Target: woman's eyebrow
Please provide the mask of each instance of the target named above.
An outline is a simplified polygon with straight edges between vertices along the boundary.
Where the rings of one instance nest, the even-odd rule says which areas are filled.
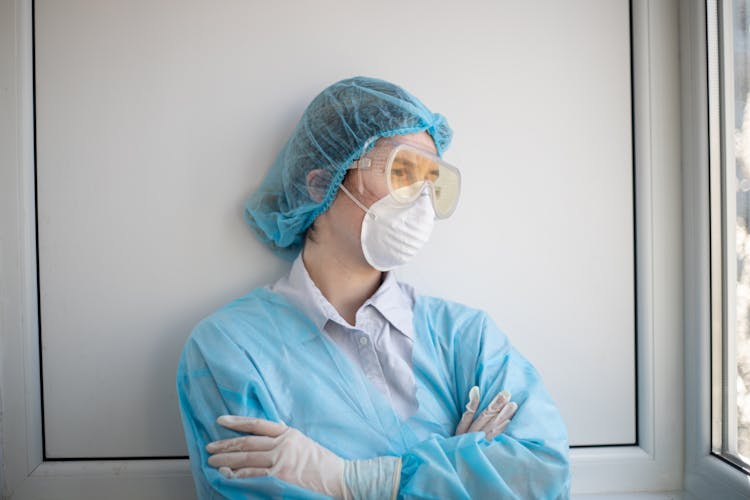
[[[408,159],[402,158],[396,158],[395,160],[394,158],[394,163],[400,163],[408,167],[416,167],[416,163]]]

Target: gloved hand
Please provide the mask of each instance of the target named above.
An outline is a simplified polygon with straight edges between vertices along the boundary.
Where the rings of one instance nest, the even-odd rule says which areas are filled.
[[[345,465],[346,461],[306,436],[298,430],[281,423],[255,418],[225,415],[218,418],[217,422],[225,427],[252,435],[212,442],[206,446],[206,450],[213,455],[207,460],[211,466],[218,467],[220,472],[227,478],[241,478],[261,476],[273,476],[286,482],[339,499],[352,498],[344,479]]]
[[[510,402],[510,393],[506,391],[499,392],[485,410],[474,420],[474,417],[479,404],[480,397],[479,388],[475,386],[469,391],[469,402],[466,406],[466,410],[463,414],[454,435],[458,435],[469,432],[485,431],[487,441],[491,440],[505,430],[516,411],[519,406],[514,402]]]

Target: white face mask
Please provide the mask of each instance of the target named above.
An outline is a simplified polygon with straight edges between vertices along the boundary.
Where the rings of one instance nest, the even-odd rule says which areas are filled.
[[[369,210],[342,185],[341,190],[365,212],[361,232],[361,242],[364,255],[368,263],[374,268],[380,271],[388,271],[404,264],[412,259],[429,239],[435,222],[435,212],[426,188],[412,205],[406,206],[398,203],[392,196],[388,195],[372,204]]]

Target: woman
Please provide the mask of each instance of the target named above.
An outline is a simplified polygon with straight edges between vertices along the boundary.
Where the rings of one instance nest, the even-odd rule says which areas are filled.
[[[313,100],[261,185],[245,206],[246,220],[265,244],[294,263],[288,275],[223,307],[197,324],[184,348],[176,378],[181,411],[197,491],[200,498],[323,498],[566,498],[570,495],[566,428],[535,370],[513,347],[485,313],[450,301],[419,295],[412,287],[398,282],[391,271],[411,259],[428,239],[434,220],[452,215],[461,188],[459,171],[440,159],[453,134],[443,116],[431,113],[418,99],[396,85],[378,79],[355,77],[331,85]]]

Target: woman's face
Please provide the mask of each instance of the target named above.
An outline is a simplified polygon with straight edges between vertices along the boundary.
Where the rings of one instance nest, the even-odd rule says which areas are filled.
[[[340,190],[328,211],[321,216],[327,219],[329,229],[334,236],[334,240],[347,255],[357,255],[366,263],[361,247],[360,233],[365,212]],[[382,172],[354,169],[348,172],[344,179],[343,184],[364,206],[369,208],[372,204],[388,195],[387,179]],[[432,153],[438,154],[433,140],[427,132],[397,136],[388,139],[407,144]],[[378,147],[381,140],[376,143],[374,147]]]

